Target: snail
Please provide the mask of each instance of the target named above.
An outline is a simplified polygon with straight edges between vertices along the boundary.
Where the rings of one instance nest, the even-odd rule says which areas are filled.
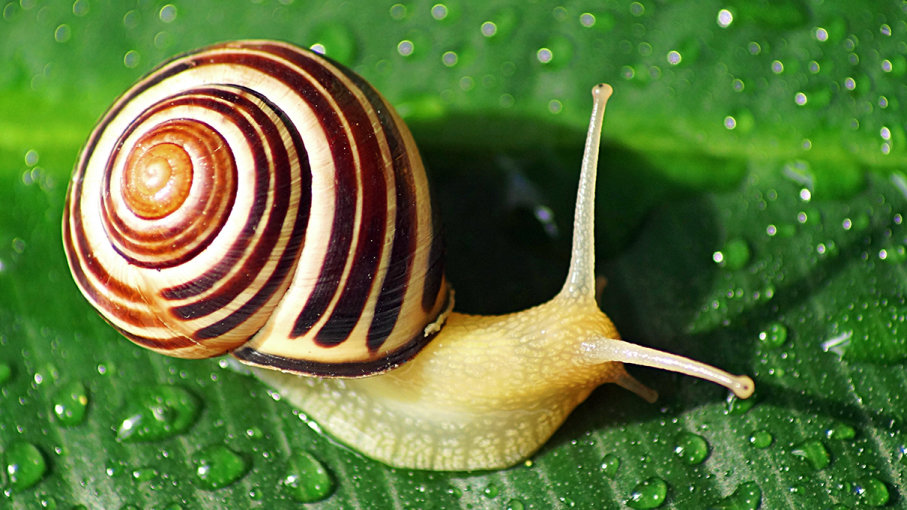
[[[494,469],[508,467],[532,455],[588,395],[602,383],[615,383],[652,402],[658,395],[625,372],[623,363],[659,367],[723,384],[742,399],[753,394],[753,381],[689,359],[625,342],[595,302],[593,209],[596,169],[608,85],[596,85],[577,198],[571,263],[564,287],[551,301],[521,312],[499,316],[474,316],[452,312],[453,294],[442,270],[443,247],[423,165],[410,132],[389,103],[357,74],[318,54],[282,42],[252,40],[219,44],[176,57],[157,68],[124,93],[103,116],[81,152],[68,191],[63,221],[63,244],[73,277],[83,295],[115,329],[137,344],[166,355],[195,359],[231,354],[333,436],[367,456],[395,467],[438,470]]]

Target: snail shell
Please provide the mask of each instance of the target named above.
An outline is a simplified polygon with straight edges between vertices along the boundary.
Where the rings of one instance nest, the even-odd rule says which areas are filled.
[[[245,362],[306,374],[356,376],[384,371],[414,356],[438,330],[453,302],[443,273],[442,250],[422,164],[409,130],[378,92],[357,75],[312,52],[269,40],[219,44],[169,60],[122,95],[100,121],[82,152],[70,186],[64,218],[64,245],[70,268],[82,293],[114,327],[137,344],[170,356],[204,358],[231,352]]]

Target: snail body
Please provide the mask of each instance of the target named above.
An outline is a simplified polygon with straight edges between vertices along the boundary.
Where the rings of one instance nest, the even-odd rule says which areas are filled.
[[[64,248],[78,288],[111,324],[136,343],[168,355],[206,358],[229,352],[331,434],[367,456],[397,467],[443,470],[495,469],[512,465],[535,452],[595,387],[614,382],[653,402],[657,395],[625,372],[623,362],[687,373],[722,384],[744,399],[753,392],[753,381],[689,359],[624,342],[594,299],[593,207],[598,148],[609,85],[597,85],[578,192],[571,263],[565,286],[551,302],[503,316],[474,316],[451,312],[453,297],[443,273],[441,245],[422,163],[408,130],[388,103],[360,77],[323,57],[287,44],[268,41],[240,41],[206,48],[168,61],[125,93],[102,119],[88,141],[75,170],[64,214]]]

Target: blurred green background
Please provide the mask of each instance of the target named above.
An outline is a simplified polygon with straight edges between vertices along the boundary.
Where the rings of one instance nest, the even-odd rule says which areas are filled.
[[[0,398],[0,508],[284,508],[318,498],[324,508],[707,508],[849,508],[904,505],[905,401],[905,208],[907,16],[904,2],[741,1],[389,2],[0,0]],[[754,376],[758,393],[752,402],[739,403],[711,384],[645,369],[630,370],[662,395],[650,406],[619,388],[600,387],[533,459],[505,471],[473,473],[414,472],[387,468],[331,442],[255,380],[220,361],[169,360],[126,343],[89,308],[71,282],[60,245],[60,222],[66,185],[80,147],[103,110],[134,81],[171,55],[212,43],[237,38],[275,38],[318,48],[361,74],[399,108],[422,149],[445,224],[448,268],[461,312],[510,312],[546,300],[559,288],[566,270],[573,199],[593,83],[606,81],[616,88],[606,116],[597,211],[598,270],[607,280],[602,304],[626,338]],[[142,442],[124,432],[124,423],[147,428]]]

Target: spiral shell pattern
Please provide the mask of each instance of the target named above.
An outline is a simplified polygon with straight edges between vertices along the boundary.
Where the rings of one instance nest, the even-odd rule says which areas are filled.
[[[194,358],[231,352],[243,362],[294,372],[328,376],[357,376],[383,371],[411,358],[437,331],[453,303],[443,272],[442,252],[422,163],[409,132],[392,108],[363,78],[317,54],[274,41],[242,41],[209,47],[166,62],[127,91],[103,117],[84,147],[70,185],[63,225],[64,246],[74,279],[84,295],[112,325],[134,342],[167,355]]]

